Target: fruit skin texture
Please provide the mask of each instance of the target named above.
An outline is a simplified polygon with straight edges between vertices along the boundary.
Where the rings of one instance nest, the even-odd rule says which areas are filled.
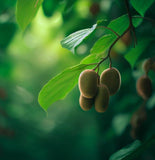
[[[80,75],[79,80],[79,89],[82,95],[87,98],[93,98],[96,94],[97,90],[98,78],[98,74],[93,70],[87,70],[83,71]]]
[[[98,92],[95,98],[95,110],[98,112],[102,113],[106,111],[109,103],[109,91],[106,85],[101,84],[100,86],[99,84],[98,91]]]
[[[139,95],[145,100],[147,100],[152,94],[152,84],[150,78],[148,76],[144,75],[145,76],[141,76],[137,81],[136,88]]]
[[[109,68],[105,70],[104,70],[101,75],[100,78],[100,82],[101,84],[105,84],[109,90],[110,95],[114,95],[119,89],[120,88],[121,80],[120,72],[115,68]]]
[[[87,111],[91,109],[94,101],[94,99],[92,98],[88,99],[90,98],[86,98],[81,95],[80,94],[79,103],[81,107],[84,111]]]

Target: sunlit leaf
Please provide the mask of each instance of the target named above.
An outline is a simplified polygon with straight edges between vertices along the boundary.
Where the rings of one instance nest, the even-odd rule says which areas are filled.
[[[91,50],[91,53],[96,54],[104,52],[104,51],[110,47],[112,43],[116,40],[117,36],[111,31],[107,30],[106,31],[107,34],[100,38],[94,45]],[[116,19],[112,20],[108,26],[110,28],[116,32],[116,33],[120,35],[128,28],[129,24],[128,16],[126,15],[124,15]],[[136,28],[142,21],[142,19],[136,18],[137,17],[133,18],[133,24]]]
[[[154,2],[155,2],[154,0],[146,0],[148,1],[144,0],[130,0],[130,1],[132,5],[135,9],[135,10],[141,14],[141,16],[145,16],[144,15],[147,10],[153,3]]]
[[[89,55],[83,59],[80,63],[83,64],[98,63],[104,55],[102,54],[91,54]]]
[[[75,66],[67,69],[62,72],[53,78],[45,85],[44,86],[41,90],[39,94],[39,96],[38,100],[40,104],[44,110],[47,110],[49,106],[53,105],[52,104],[58,100],[65,98],[67,94],[71,91],[78,82],[78,78],[80,74],[88,65],[84,64],[80,64],[80,65]]]
[[[116,36],[112,34],[107,34],[109,35],[105,35],[102,37],[96,42],[91,50],[91,53],[94,54],[101,53],[105,51],[106,49],[110,47],[110,46],[116,38]]]
[[[91,27],[93,28],[91,28],[80,30],[71,34],[67,37],[62,40],[61,43],[62,47],[65,48],[66,48],[72,52],[75,53],[75,48],[89,35],[96,29],[97,24],[95,24]]]
[[[20,27],[24,30],[27,26],[32,20],[35,16],[37,12],[43,1],[44,0],[18,0],[17,3],[16,11],[16,15],[17,21]]]
[[[123,15],[123,16],[117,18],[111,21],[109,25],[107,26],[112,29],[120,35],[126,30],[129,25],[129,19],[127,15]],[[138,27],[140,25],[143,20],[141,18],[137,18],[133,16],[132,20],[134,27]]]
[[[138,43],[135,48],[133,48],[125,55],[125,59],[128,61],[132,68],[133,68],[136,62],[139,57],[145,50],[149,44],[152,40],[152,38],[146,38],[139,40]]]

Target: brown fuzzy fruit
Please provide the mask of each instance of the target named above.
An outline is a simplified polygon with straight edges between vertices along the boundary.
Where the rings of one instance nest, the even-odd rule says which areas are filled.
[[[79,89],[82,95],[87,98],[93,98],[96,94],[97,90],[98,78],[98,74],[93,70],[87,70],[83,71],[80,75],[79,80]]]
[[[101,84],[98,88],[98,92],[95,98],[95,109],[96,111],[101,113],[106,111],[107,108],[109,103],[109,91],[106,85]]]
[[[144,75],[145,76],[141,76],[137,81],[136,88],[139,95],[145,100],[147,100],[152,94],[152,84],[150,78],[148,76]]]
[[[104,70],[101,75],[100,78],[100,82],[101,84],[105,84],[109,90],[110,95],[114,95],[119,89],[120,88],[121,80],[120,72],[115,68],[109,68],[105,70]]]
[[[87,111],[91,109],[94,101],[94,99],[92,98],[88,99],[90,98],[86,98],[81,95],[80,94],[79,103],[81,107],[84,111]]]
[[[152,67],[153,62],[150,57],[149,59],[145,60],[143,64],[143,69],[147,74]]]

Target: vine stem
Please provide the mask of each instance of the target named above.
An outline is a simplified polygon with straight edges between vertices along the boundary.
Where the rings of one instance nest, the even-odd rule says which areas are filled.
[[[155,20],[151,18],[147,17],[137,16],[132,16],[132,18],[139,18],[149,21],[153,23],[155,23]]]
[[[106,60],[108,58],[109,58],[110,64],[109,65],[111,69],[112,65],[111,58],[110,56],[111,50],[112,48],[121,37],[132,28],[131,27],[130,25],[123,33],[122,35],[116,38],[116,39],[109,48],[107,56],[103,58],[102,59],[101,61],[97,63],[97,65],[92,69],[95,70],[96,70],[102,62]]]
[[[98,68],[99,68],[100,64],[108,58],[109,58],[110,63],[109,65],[110,69],[112,67],[112,63],[110,54],[113,47],[120,38],[122,38],[122,36],[126,33],[131,30],[133,34],[134,38],[134,48],[137,43],[137,40],[134,28],[132,21],[132,18],[129,7],[129,3],[128,0],[125,0],[125,3],[126,7],[129,20],[129,25],[127,29],[120,35],[116,34],[117,33],[110,28],[106,27],[103,28],[106,28],[112,31],[117,37],[114,42],[113,42],[109,48],[108,53],[106,57],[102,58],[102,60],[97,63],[97,65],[92,69],[95,70]]]
[[[134,38],[134,48],[136,46],[137,42],[137,40],[134,27],[132,22],[132,18],[129,7],[129,3],[128,0],[125,0],[126,7],[129,20],[129,25],[133,34]]]
[[[35,7],[36,8],[38,4],[39,0],[36,0]]]

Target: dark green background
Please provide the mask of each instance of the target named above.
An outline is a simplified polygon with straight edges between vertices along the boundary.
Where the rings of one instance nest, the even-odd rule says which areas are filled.
[[[123,2],[118,0],[114,1],[108,0],[94,1],[100,5],[100,9],[94,16],[89,9],[94,2],[90,0],[86,1],[78,0],[72,5],[73,0],[64,8],[64,6],[67,2],[61,0],[57,1],[45,0],[36,17],[32,23],[27,28],[24,32],[18,27],[15,16],[15,9],[16,1],[0,1],[0,160],[7,160],[13,159],[18,160],[57,160],[61,159],[68,160],[83,160],[87,159],[92,160],[108,159],[114,153],[118,150],[134,141],[130,134],[131,129],[130,122],[131,115],[142,105],[143,101],[137,94],[136,89],[136,80],[145,73],[142,69],[142,64],[145,59],[155,55],[155,46],[152,42],[146,50],[139,58],[133,70],[124,58],[122,54],[117,54],[113,59],[113,65],[120,71],[122,79],[122,84],[119,92],[110,98],[110,102],[108,110],[103,114],[96,113],[94,108],[87,112],[82,111],[79,105],[79,91],[77,85],[73,90],[66,98],[53,104],[48,110],[48,116],[39,105],[37,99],[39,91],[47,81],[67,67],[72,66],[79,63],[82,58],[89,54],[89,50],[92,46],[94,41],[90,37],[82,44],[87,48],[84,52],[81,48],[81,54],[74,55],[65,49],[61,48],[60,42],[64,37],[77,30],[91,27],[99,19],[105,18],[109,21],[126,13],[125,7]],[[149,74],[152,81],[153,89],[153,95],[146,104],[147,112],[147,126],[143,132],[142,142],[154,133],[155,94],[155,75],[152,70]],[[148,21],[143,21],[142,25],[136,29],[136,34],[139,39],[146,36],[154,36],[155,32],[154,25]],[[155,154],[152,147],[145,150],[138,158],[142,160],[154,160]],[[152,5],[146,13],[146,17],[155,18],[155,5]],[[132,15],[137,14],[135,10],[131,8]]]

